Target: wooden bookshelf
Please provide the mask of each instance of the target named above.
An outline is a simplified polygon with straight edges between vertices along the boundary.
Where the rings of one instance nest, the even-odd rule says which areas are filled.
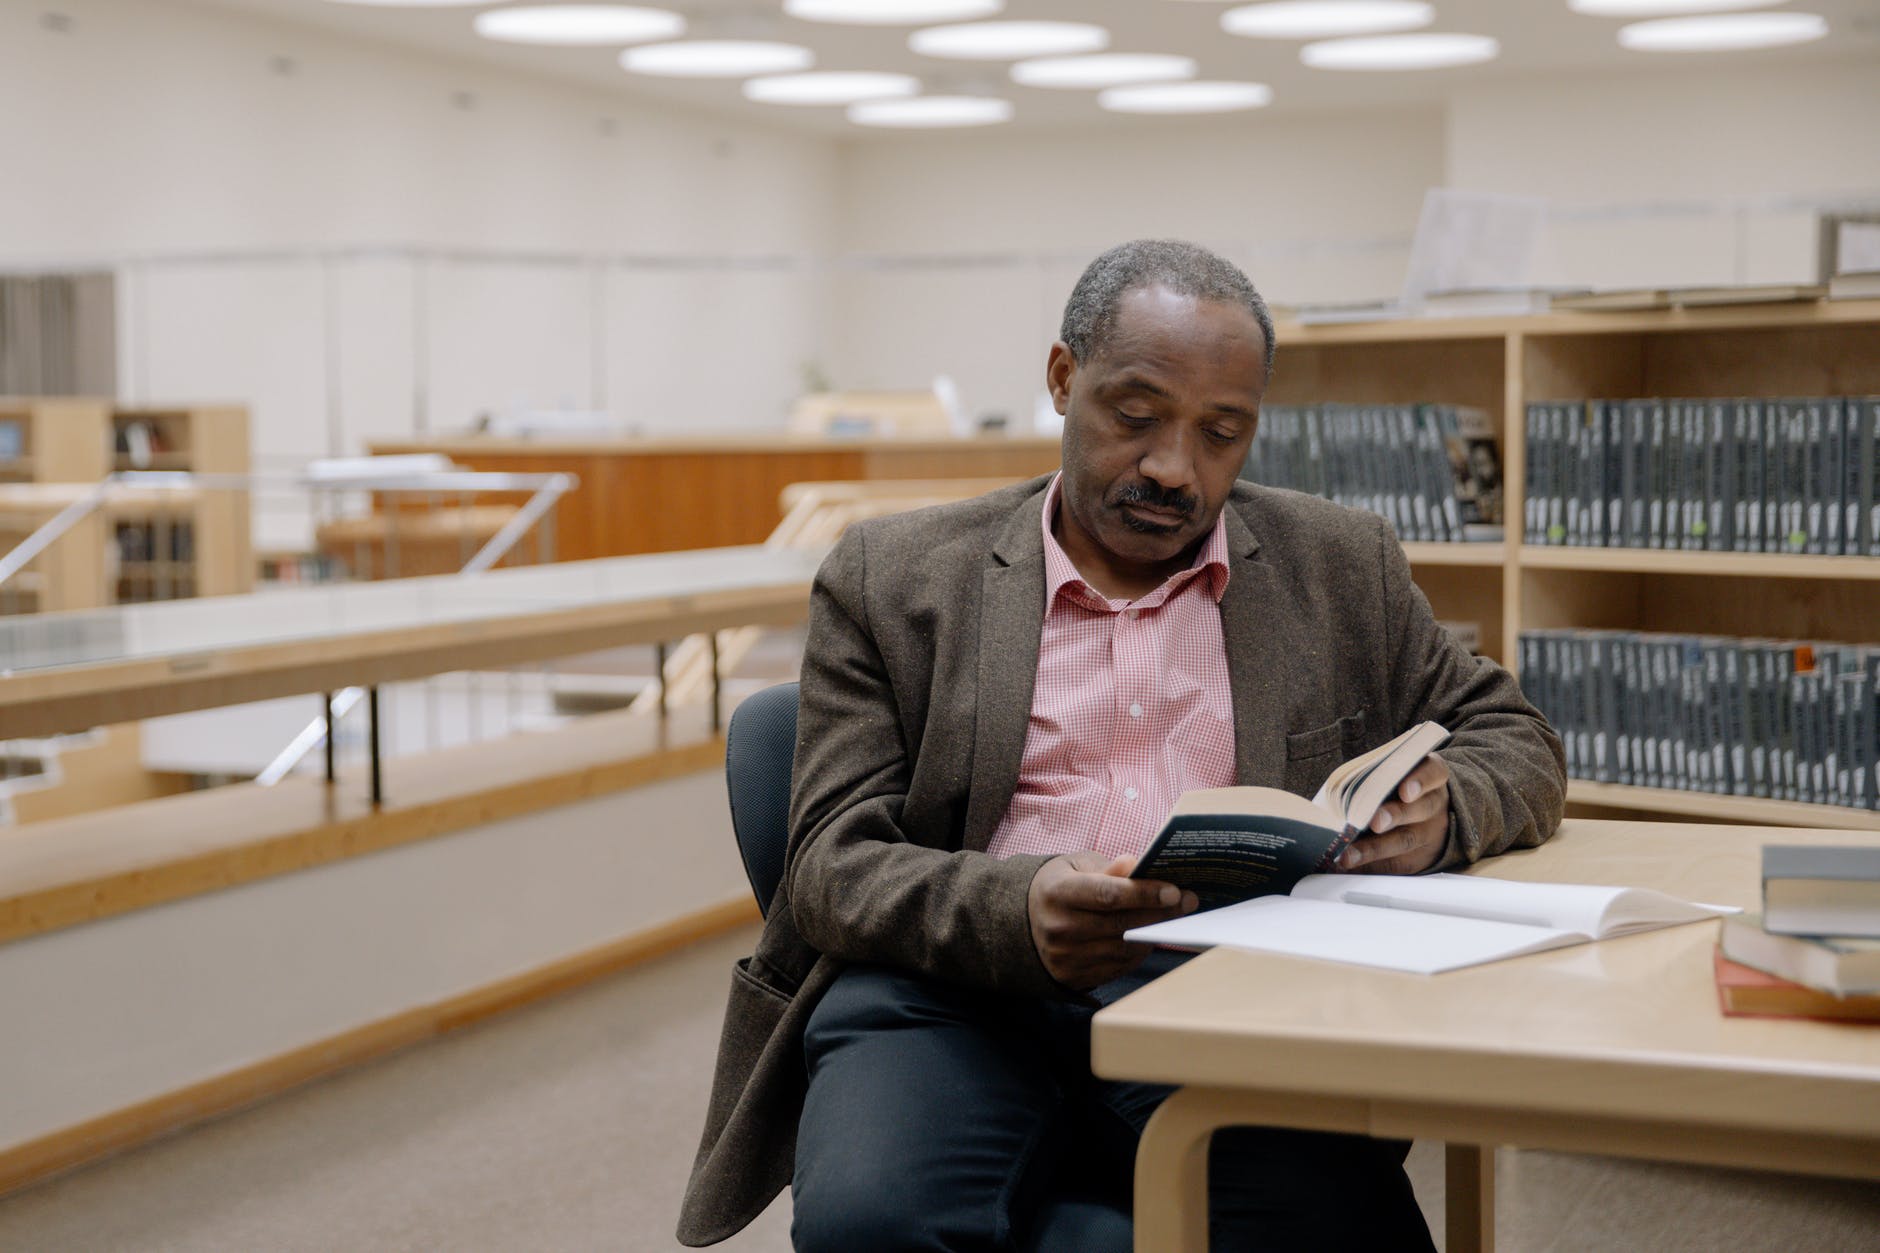
[[[1880,393],[1880,301],[1826,301],[1517,318],[1424,319],[1322,326],[1281,326],[1271,404],[1446,403],[1476,406],[1492,414],[1500,432],[1508,539],[1504,544],[1405,545],[1415,576],[1439,618],[1480,621],[1485,652],[1515,669],[1514,643],[1526,628],[1597,628],[1880,644],[1880,558],[1543,546],[1526,545],[1521,534],[1526,481],[1525,412],[1531,402],[1576,398],[1854,395]],[[1880,831],[1880,813],[1748,798],[1576,782],[1568,795],[1579,809]]]
[[[0,551],[11,549],[68,502],[53,486],[94,483],[106,473],[110,402],[102,398],[0,397]],[[0,587],[0,614],[97,607],[108,603],[104,555],[107,532],[103,518],[89,517],[24,571]]]
[[[112,599],[118,603],[231,594],[252,590],[255,572],[249,492],[241,490],[206,488],[193,494],[184,509],[156,512],[143,519],[121,516],[112,521],[118,556]],[[116,408],[111,413],[112,470],[186,471],[199,474],[247,475],[251,467],[248,413],[238,405]]]

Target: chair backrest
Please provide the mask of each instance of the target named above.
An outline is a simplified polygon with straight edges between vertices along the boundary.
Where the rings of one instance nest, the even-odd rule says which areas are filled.
[[[744,700],[734,711],[727,730],[726,774],[734,832],[748,877],[761,910],[767,913],[783,873],[788,834],[788,819],[798,707],[798,683],[792,682],[764,689]]]

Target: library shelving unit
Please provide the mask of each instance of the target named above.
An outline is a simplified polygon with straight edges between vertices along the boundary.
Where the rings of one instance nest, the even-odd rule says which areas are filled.
[[[256,563],[252,546],[249,492],[211,486],[180,497],[173,508],[143,512],[116,511],[112,523],[118,556],[112,600],[119,602],[230,594],[252,590]],[[187,471],[200,474],[247,475],[250,471],[248,416],[239,406],[191,406],[154,408],[115,408],[111,413],[111,469],[120,470]]]
[[[1880,301],[1822,301],[1508,318],[1424,319],[1308,326],[1282,325],[1269,404],[1454,402],[1491,413],[1500,432],[1507,540],[1496,544],[1406,544],[1413,571],[1439,618],[1478,621],[1484,652],[1515,669],[1518,637],[1523,629],[1594,628],[1880,644],[1880,558],[1541,546],[1523,543],[1526,405],[1534,401],[1618,397],[1705,398],[1880,394]],[[1576,814],[1640,814],[1880,831],[1880,812],[1732,796],[1574,782],[1568,792]]]
[[[64,505],[54,484],[90,484],[106,474],[110,402],[101,398],[0,397],[0,552],[13,547]],[[7,612],[87,608],[107,604],[104,567],[105,523],[96,516],[82,520],[74,531],[0,589],[0,606]]]

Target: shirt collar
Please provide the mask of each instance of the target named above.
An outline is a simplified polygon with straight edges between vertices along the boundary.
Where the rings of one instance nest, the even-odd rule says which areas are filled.
[[[1136,603],[1160,604],[1191,579],[1200,576],[1207,580],[1209,596],[1218,604],[1224,594],[1230,572],[1224,517],[1225,504],[1190,567],[1172,575],[1159,587]],[[1098,604],[1120,607],[1123,602],[1110,602],[1084,580],[1054,535],[1052,527],[1060,501],[1061,471],[1052,478],[1043,504],[1042,524],[1046,571],[1046,607],[1048,612],[1062,589],[1073,585],[1087,592],[1089,597]]]

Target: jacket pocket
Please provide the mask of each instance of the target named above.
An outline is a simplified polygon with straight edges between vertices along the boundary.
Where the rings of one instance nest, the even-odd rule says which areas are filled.
[[[1344,750],[1362,742],[1365,726],[1366,711],[1362,710],[1326,725],[1309,730],[1287,734],[1287,756],[1289,761],[1297,761]]]

